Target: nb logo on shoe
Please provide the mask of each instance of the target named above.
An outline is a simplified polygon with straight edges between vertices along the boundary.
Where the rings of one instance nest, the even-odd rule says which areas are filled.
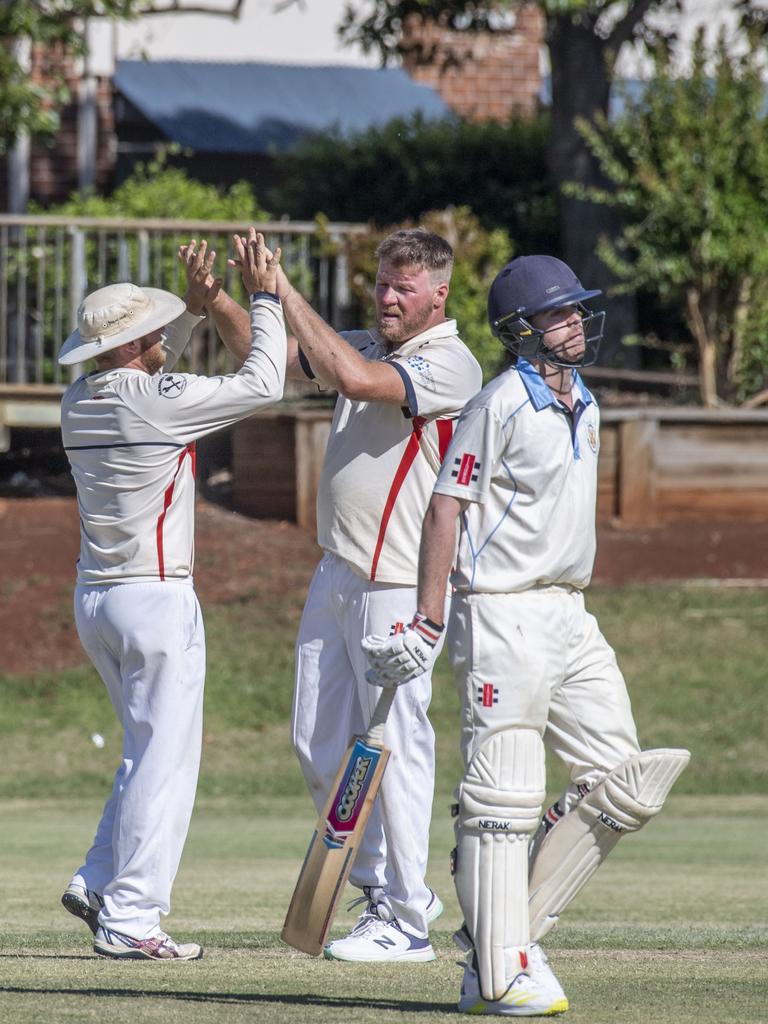
[[[374,940],[374,943],[384,948],[394,947],[396,944],[395,940],[387,937],[383,937]]]

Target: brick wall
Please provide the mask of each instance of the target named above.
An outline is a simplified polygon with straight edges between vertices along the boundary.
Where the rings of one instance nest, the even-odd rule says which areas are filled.
[[[45,205],[64,200],[78,188],[78,98],[82,83],[76,72],[73,60],[59,47],[45,47],[35,46],[32,53],[31,79],[49,83],[59,76],[63,77],[70,94],[70,99],[59,111],[60,125],[56,135],[44,140],[34,140],[31,147],[30,162],[30,198]],[[116,159],[111,78],[99,76],[96,80],[97,142],[94,186],[101,191],[112,181]],[[0,201],[3,210],[7,210],[7,164],[5,158],[0,158]]]
[[[442,28],[434,23],[426,23],[416,14],[405,21],[403,36],[404,46],[420,46],[423,52],[432,55],[429,64],[420,64],[415,53],[403,57],[404,66],[414,80],[435,88],[450,107],[459,115],[477,120],[506,120],[512,113],[530,117],[538,111],[538,95],[541,83],[539,55],[544,36],[544,17],[538,5],[522,5],[511,29],[489,33],[458,32]]]

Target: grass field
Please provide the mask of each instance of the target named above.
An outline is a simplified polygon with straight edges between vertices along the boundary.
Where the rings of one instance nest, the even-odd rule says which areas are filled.
[[[246,805],[219,798],[203,798],[197,810],[167,927],[181,938],[199,938],[208,948],[203,961],[179,965],[105,962],[91,954],[88,929],[57,905],[60,894],[100,808],[92,801],[5,801],[0,806],[5,831],[0,861],[5,894],[0,913],[0,1022],[12,1024],[73,1021],[188,1022],[336,1022],[443,1021],[454,1018],[460,975],[449,933],[461,922],[446,864],[452,837],[447,817],[436,813],[430,879],[447,906],[433,936],[439,959],[431,964],[377,966],[338,964],[303,956],[282,945],[277,936],[312,821],[303,798],[289,797],[279,801],[249,800]],[[672,797],[668,809],[643,832],[624,841],[574,904],[548,944],[552,962],[572,1002],[568,1020],[578,1024],[732,1024],[768,1021],[765,831],[744,824],[767,819],[768,797]],[[350,918],[342,910],[336,931]]]
[[[460,974],[450,936],[460,919],[447,866],[453,833],[447,807],[458,773],[455,696],[444,664],[438,672],[433,716],[439,739],[430,879],[447,906],[432,935],[439,960],[426,965],[353,966],[310,959],[282,945],[277,936],[314,818],[287,737],[294,634],[303,594],[277,594],[269,605],[254,598],[205,609],[209,648],[205,743],[199,799],[167,926],[176,937],[204,940],[208,955],[197,964],[108,963],[92,955],[87,929],[58,906],[59,895],[88,845],[119,754],[119,734],[101,685],[90,669],[0,678],[0,819],[4,830],[0,856],[0,1024],[73,1021],[180,1022],[374,1022],[458,1020],[455,1010]],[[768,754],[764,692],[768,649],[765,591],[662,587],[593,590],[588,602],[617,651],[629,684],[644,746],[689,745],[694,756],[663,813],[638,835],[626,838],[571,908],[546,945],[572,1004],[567,1019],[579,1024],[768,1024]],[[553,765],[549,787],[554,791],[562,779]],[[342,911],[337,933],[354,920]],[[103,748],[91,742],[95,732],[105,737]]]

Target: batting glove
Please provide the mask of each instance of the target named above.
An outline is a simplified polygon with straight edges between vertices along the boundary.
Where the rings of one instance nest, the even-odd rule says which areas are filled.
[[[417,612],[414,619],[404,631],[386,638],[373,635],[365,637],[361,642],[362,647],[368,657],[371,667],[366,674],[366,680],[372,685],[383,687],[395,687],[411,680],[431,669],[435,656],[435,648],[445,627],[434,622]]]

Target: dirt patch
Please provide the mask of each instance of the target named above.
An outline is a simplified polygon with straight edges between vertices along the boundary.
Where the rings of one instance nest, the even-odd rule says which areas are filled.
[[[83,655],[73,623],[72,596],[79,545],[79,527],[76,500],[68,497],[43,497],[35,498],[0,498],[0,672],[26,672],[41,668],[61,669],[83,662]],[[311,536],[293,524],[280,521],[252,520],[208,502],[200,501],[196,511],[196,587],[202,606],[229,602],[245,595],[265,591],[265,583],[279,590],[298,588],[305,591],[320,552]]]
[[[81,663],[83,656],[72,620],[71,600],[79,542],[77,507],[73,497],[0,498],[0,671],[25,673],[42,668],[60,669]],[[297,588],[305,592],[319,553],[313,538],[292,523],[250,519],[201,499],[197,509],[196,558],[196,588],[203,606],[237,600],[244,595]],[[694,578],[768,581],[768,524],[735,524],[679,525],[658,530],[628,531],[606,528],[600,531],[595,581],[607,583]]]

